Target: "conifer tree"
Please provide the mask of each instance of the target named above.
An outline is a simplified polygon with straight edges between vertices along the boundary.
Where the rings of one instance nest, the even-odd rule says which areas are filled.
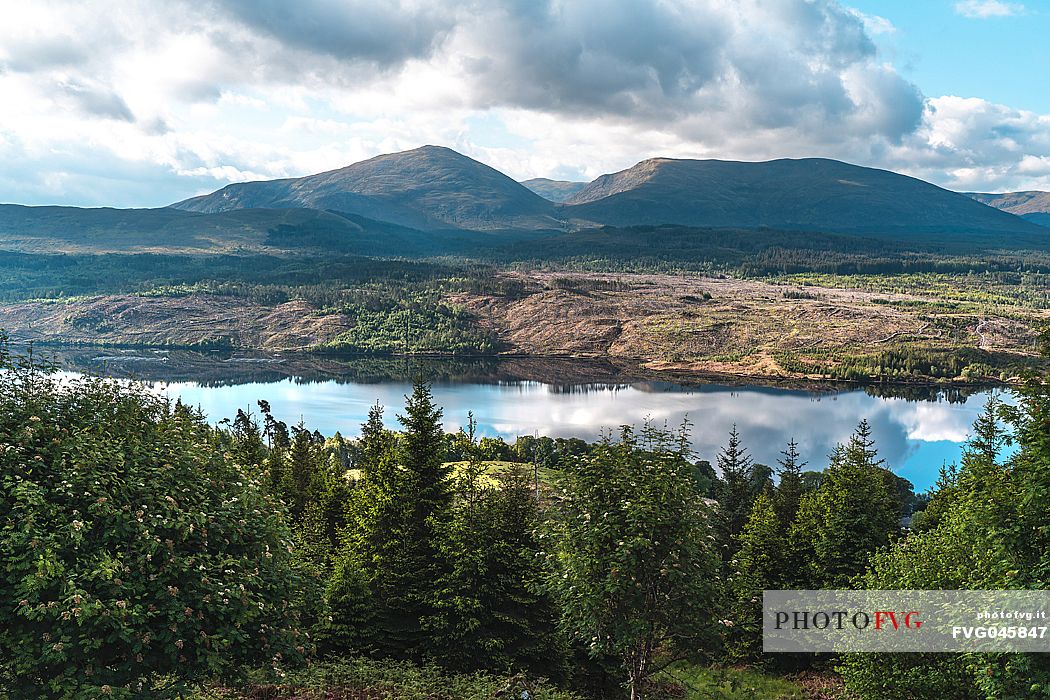
[[[806,590],[820,587],[819,563],[816,558],[815,547],[815,536],[820,520],[819,510],[820,504],[817,491],[811,491],[803,494],[800,500],[798,509],[792,522],[788,529],[784,555],[783,574],[785,588]]]
[[[827,587],[847,587],[851,577],[864,571],[872,551],[889,544],[891,536],[899,532],[899,511],[897,502],[886,486],[881,467],[883,460],[878,459],[868,422],[862,421],[844,448],[837,449],[816,497],[817,522],[813,531],[813,548],[822,573],[821,584]]]
[[[239,408],[231,427],[232,447],[232,453],[239,463],[251,468],[261,468],[266,457],[266,447],[258,423],[252,415]]]
[[[731,560],[738,547],[738,536],[742,531],[749,515],[752,503],[751,469],[752,461],[741,441],[735,424],[730,432],[729,441],[718,456],[717,463],[721,473],[717,491],[716,530],[723,560],[727,562]]]
[[[267,483],[272,493],[279,496],[282,492],[282,484],[284,480],[285,462],[285,455],[290,443],[287,425],[281,421],[275,419],[272,415],[270,404],[263,399],[257,402],[263,417],[263,434],[265,438],[268,451],[265,470],[268,477]]]
[[[440,536],[445,530],[450,516],[452,497],[448,468],[444,461],[445,439],[441,424],[441,410],[434,405],[431,389],[421,380],[417,379],[400,420],[405,429],[398,440],[382,426],[382,409],[375,406],[362,430],[362,480],[350,507],[350,523],[344,554],[328,591],[334,625],[344,624],[338,617],[359,615],[361,602],[351,596],[367,589],[372,605],[374,623],[367,638],[356,642],[379,655],[420,660],[433,651],[429,643],[427,627],[436,611],[437,586],[448,568],[440,547]]]
[[[382,640],[388,628],[394,626],[386,602],[396,594],[383,575],[399,555],[400,542],[392,538],[404,507],[400,499],[401,473],[398,460],[396,436],[383,426],[383,406],[376,404],[370,410],[359,439],[360,457],[357,463],[360,476],[347,504],[347,526],[342,550],[334,565],[333,574],[324,593],[329,609],[329,622],[319,632],[321,649],[329,653],[373,653],[381,650],[403,655],[404,651],[396,640]]]
[[[774,506],[774,497],[767,489],[758,496],[743,530],[738,538],[739,550],[732,562],[729,585],[731,601],[729,619],[731,624],[727,629],[727,646],[731,655],[743,659],[756,657],[761,648],[762,622],[762,595],[764,590],[779,588],[784,580],[784,558],[785,542],[784,531]]]
[[[621,660],[633,700],[639,699],[650,675],[682,655],[693,656],[715,644],[713,605],[718,590],[718,558],[708,542],[710,526],[701,494],[692,475],[684,434],[676,440],[662,431],[646,428],[644,450],[630,428],[624,428],[618,441],[604,440],[568,469],[562,504],[551,530],[556,547],[550,554],[552,569],[550,584],[561,604],[564,630],[588,648],[593,657],[614,656]]]
[[[281,479],[280,488],[281,495],[289,505],[291,515],[295,521],[301,518],[308,503],[317,500],[323,484],[323,477],[320,471],[320,453],[314,437],[301,423],[292,429],[292,438]]]
[[[442,541],[443,554],[451,566],[440,583],[436,614],[429,625],[435,637],[433,655],[443,666],[459,672],[482,670],[510,673],[524,670],[556,679],[563,673],[564,653],[556,627],[556,614],[550,599],[539,590],[543,575],[536,532],[538,512],[528,475],[521,468],[502,475],[497,486],[485,480],[474,431],[476,426],[471,415],[462,442],[468,446],[468,465],[456,478],[456,507]]]
[[[777,475],[779,480],[775,491],[774,504],[782,527],[787,530],[797,514],[802,496],[805,490],[802,480],[802,470],[808,463],[801,461],[796,442],[792,437],[788,443],[787,448],[781,452],[782,458],[778,459]]]

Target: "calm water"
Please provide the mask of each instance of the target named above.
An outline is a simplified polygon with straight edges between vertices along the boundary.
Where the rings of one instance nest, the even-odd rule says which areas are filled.
[[[754,386],[682,385],[633,379],[611,365],[532,361],[492,362],[361,360],[342,362],[301,358],[245,357],[136,352],[101,354],[96,351],[60,359],[71,369],[138,378],[153,382],[158,390],[201,408],[212,422],[235,415],[238,408],[255,408],[258,399],[269,401],[276,417],[292,425],[302,418],[309,427],[328,435],[338,431],[350,437],[357,434],[370,406],[377,401],[387,407],[386,419],[392,428],[416,373],[430,377],[438,404],[444,407],[445,428],[459,430],[472,410],[482,435],[514,438],[522,433],[593,440],[604,431],[622,424],[640,424],[647,419],[677,426],[686,416],[692,424],[693,445],[700,457],[713,461],[734,423],[755,460],[772,465],[789,438],[794,437],[812,468],[823,468],[835,443],[846,440],[861,418],[871,423],[880,453],[890,467],[920,490],[932,485],[942,464],[956,461],[970,428],[993,390],[947,397],[929,391],[919,400],[874,396],[860,389],[838,390],[789,389]]]

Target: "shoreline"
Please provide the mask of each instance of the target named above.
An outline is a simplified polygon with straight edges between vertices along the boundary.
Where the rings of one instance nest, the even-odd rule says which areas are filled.
[[[480,375],[498,374],[498,368],[510,369],[516,379],[554,384],[579,384],[659,382],[684,386],[756,386],[766,388],[831,393],[835,391],[869,389],[976,392],[991,389],[1008,389],[1020,383],[999,380],[971,381],[917,379],[906,381],[895,379],[852,380],[800,375],[711,371],[670,363],[657,368],[647,365],[655,361],[638,358],[522,353],[457,354],[435,352],[391,353],[349,352],[316,348],[277,350],[241,347],[213,347],[119,343],[89,343],[48,340],[24,341],[12,335],[12,348],[20,350],[32,345],[37,355],[53,355],[63,367],[77,371],[133,364],[163,365],[179,374],[198,365],[219,362],[228,369],[232,365],[248,365],[259,370],[280,367],[291,371],[279,373],[287,376],[339,378],[353,364],[431,363],[441,365],[492,366]],[[125,353],[137,351],[157,355],[153,357],[99,355],[107,350]],[[544,374],[545,366],[551,366],[552,372]],[[177,356],[174,363],[168,363],[173,353]],[[137,377],[141,372],[126,372]]]

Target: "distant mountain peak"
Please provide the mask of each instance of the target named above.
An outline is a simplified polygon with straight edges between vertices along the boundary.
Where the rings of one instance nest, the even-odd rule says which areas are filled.
[[[414,149],[378,156],[334,170],[294,179],[232,185],[215,193],[173,204],[176,208],[210,213],[245,208],[308,208],[333,210],[422,229],[458,228],[482,230],[504,228],[559,228],[551,203],[497,170],[445,146],[427,145]]]
[[[823,158],[782,159],[760,162],[684,159],[660,157],[643,160],[630,168],[601,176],[567,200],[564,212],[575,220],[593,221],[614,227],[666,223],[700,227],[745,228],[761,227],[834,232],[943,231],[1034,231],[1030,223],[977,204],[965,196],[904,175]]]
[[[434,144],[380,156],[334,170],[304,177],[230,185],[214,193],[177,203],[172,207],[206,214],[245,209],[303,209],[326,210],[426,231],[445,229],[490,231],[505,230],[576,229],[592,227],[672,224],[704,228],[755,228],[881,234],[896,231],[948,233],[961,231],[1042,233],[1032,223],[918,179],[887,171],[820,158],[789,159],[755,162],[654,157],[586,184],[540,178],[519,183],[497,170],[452,149]],[[1043,193],[1018,193],[1030,208]]]

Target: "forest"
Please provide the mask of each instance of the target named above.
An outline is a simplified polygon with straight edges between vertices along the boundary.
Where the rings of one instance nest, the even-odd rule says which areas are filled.
[[[193,408],[157,396],[144,385],[89,377],[68,379],[37,357],[13,354],[5,339],[0,346],[0,698],[415,698],[530,697],[563,700],[593,698],[1050,698],[1050,657],[1044,654],[776,655],[761,652],[761,591],[776,588],[987,589],[1046,588],[1050,566],[1050,401],[1043,377],[1031,376],[1009,405],[992,401],[976,424],[960,464],[944,468],[935,489],[919,496],[882,461],[865,422],[820,465],[801,463],[792,441],[776,465],[756,465],[734,429],[713,466],[690,453],[689,426],[624,426],[597,442],[527,437],[512,443],[477,436],[474,421],[448,434],[425,378],[420,376],[402,408],[374,407],[355,439],[277,421],[266,402],[212,426]],[[399,429],[386,427],[392,409]]]

